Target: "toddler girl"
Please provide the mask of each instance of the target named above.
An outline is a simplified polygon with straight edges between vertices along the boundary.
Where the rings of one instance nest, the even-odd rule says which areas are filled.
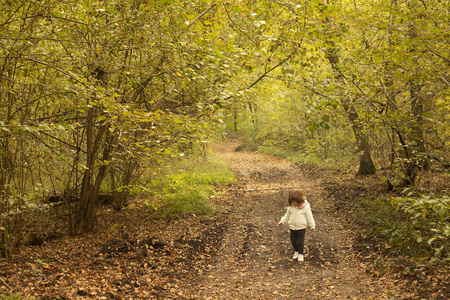
[[[304,244],[306,229],[309,226],[313,232],[315,229],[315,223],[309,203],[306,200],[306,198],[303,192],[299,190],[292,190],[289,194],[288,202],[289,206],[284,216],[283,216],[278,224],[280,226],[287,222],[289,226],[290,230],[290,239],[293,247],[295,251],[293,258],[294,260],[298,260],[300,262],[304,261]]]

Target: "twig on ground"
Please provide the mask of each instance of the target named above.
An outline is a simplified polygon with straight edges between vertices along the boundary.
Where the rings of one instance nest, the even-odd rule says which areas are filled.
[[[6,283],[6,282],[1,276],[0,279],[6,286],[8,288],[11,290],[12,290],[12,287]]]

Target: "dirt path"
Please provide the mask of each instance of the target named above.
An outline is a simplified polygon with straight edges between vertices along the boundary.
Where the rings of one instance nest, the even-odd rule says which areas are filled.
[[[351,231],[347,229],[345,223],[322,188],[321,177],[316,175],[313,169],[297,166],[287,161],[250,152],[236,152],[237,143],[228,143],[215,146],[214,153],[228,162],[243,184],[238,196],[241,205],[233,207],[231,223],[217,252],[214,262],[208,266],[209,270],[200,281],[191,286],[191,295],[197,299],[388,299],[397,293],[395,283],[375,279],[365,274],[365,267],[354,255],[352,251]],[[287,226],[280,227],[275,226],[285,211],[288,189],[299,188],[304,190],[312,207],[317,226],[316,232],[307,231],[305,263],[301,263],[291,260],[292,253]]]
[[[20,293],[38,299],[178,299],[309,299],[446,299],[442,298],[419,297],[408,292],[405,285],[416,287],[421,278],[433,278],[432,273],[406,281],[386,276],[371,277],[365,272],[372,269],[367,266],[373,260],[361,261],[355,248],[363,249],[362,244],[353,243],[355,233],[346,221],[345,202],[351,197],[374,191],[372,187],[367,189],[347,186],[354,195],[349,196],[342,191],[351,175],[304,165],[296,165],[284,160],[245,151],[235,152],[238,143],[229,142],[213,146],[215,154],[227,161],[240,180],[240,184],[230,186],[228,194],[212,199],[225,211],[210,215],[187,214],[181,218],[154,219],[155,210],[138,199],[121,212],[115,212],[108,205],[100,209],[97,232],[80,236],[49,240],[42,244],[25,246],[9,260],[0,258],[0,299],[2,292]],[[288,228],[276,226],[285,211],[288,191],[294,188],[303,188],[312,207],[317,226],[316,232],[307,231],[305,263],[293,262]],[[53,213],[41,217],[48,224],[54,224]]]

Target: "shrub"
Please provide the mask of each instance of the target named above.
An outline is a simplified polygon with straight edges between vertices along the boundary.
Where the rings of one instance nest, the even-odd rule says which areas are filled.
[[[411,226],[415,229],[415,240],[421,247],[426,248],[431,247],[434,253],[434,258],[437,259],[450,260],[449,256],[450,236],[450,197],[446,196],[440,198],[436,198],[423,195],[417,198],[405,197],[392,198],[392,203],[400,210],[408,215]]]
[[[449,250],[450,224],[450,198],[446,196],[440,198],[436,198],[429,196],[414,197],[397,197],[390,200],[386,199],[362,200],[356,210],[356,218],[359,220],[365,220],[369,226],[369,234],[383,238],[390,246],[391,251],[398,255],[406,255],[420,260],[429,259],[432,261],[437,260],[448,261]]]

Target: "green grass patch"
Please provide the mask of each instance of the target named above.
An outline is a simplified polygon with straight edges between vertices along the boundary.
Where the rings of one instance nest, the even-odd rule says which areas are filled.
[[[31,298],[23,296],[19,293],[18,293],[0,292],[0,299],[5,300],[31,300],[35,298]]]
[[[257,151],[264,154],[273,156],[280,157],[289,161],[296,163],[308,164],[326,168],[349,168],[351,164],[355,165],[355,157],[347,153],[341,155],[337,154],[331,155],[328,157],[324,157],[320,155],[316,152],[312,150],[292,151],[273,146],[258,146]]]
[[[450,198],[446,196],[438,198],[427,196],[421,196],[417,197],[397,197],[389,199],[362,200],[355,210],[355,218],[366,223],[368,228],[368,234],[384,239],[390,247],[390,251],[396,255],[402,255],[411,257],[419,261],[449,261],[450,247]]]
[[[208,199],[221,193],[220,187],[237,182],[237,178],[231,171],[225,162],[213,156],[207,160],[199,161],[184,161],[171,166],[170,170],[162,179],[152,182],[154,194],[153,198],[156,202],[148,203],[156,209],[156,217],[177,217],[181,215],[190,213],[199,215],[212,213],[218,209]]]

